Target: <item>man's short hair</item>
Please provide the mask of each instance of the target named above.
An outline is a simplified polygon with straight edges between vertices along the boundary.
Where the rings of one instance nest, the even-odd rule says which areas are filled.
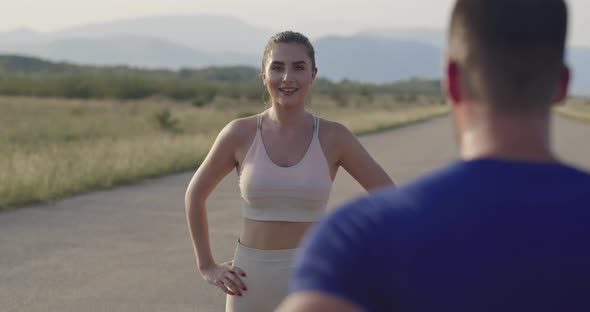
[[[470,96],[484,102],[492,103],[499,109],[506,111],[537,111],[540,104],[549,104],[560,79],[564,63],[564,55],[567,27],[567,8],[564,0],[457,0],[453,10],[449,30],[449,54],[459,65],[462,70],[464,83]]]

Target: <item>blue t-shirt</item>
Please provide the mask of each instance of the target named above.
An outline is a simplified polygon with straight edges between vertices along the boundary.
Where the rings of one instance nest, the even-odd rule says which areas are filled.
[[[489,159],[460,161],[405,186],[380,190],[350,203],[339,209],[314,227],[296,258],[290,291],[314,290],[337,296],[370,311],[590,311],[590,175],[562,164],[531,163]]]

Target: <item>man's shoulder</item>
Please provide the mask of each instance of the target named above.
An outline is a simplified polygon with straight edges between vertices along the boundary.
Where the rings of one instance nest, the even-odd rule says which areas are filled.
[[[357,198],[343,205],[328,217],[329,221],[342,224],[348,221],[356,223],[370,223],[371,227],[366,228],[374,228],[385,223],[390,217],[394,217],[398,220],[415,217],[428,207],[428,202],[439,194],[448,190],[449,186],[455,184],[464,179],[465,174],[462,170],[460,165],[454,163],[429,173],[404,185],[388,187],[373,191],[366,195]]]
[[[588,173],[565,164],[540,165],[536,164],[483,159],[474,161],[457,161],[422,176],[408,183],[395,187],[387,187],[357,198],[343,205],[326,218],[326,222],[338,227],[350,226],[352,224],[361,231],[374,232],[384,229],[410,226],[421,219],[433,215],[440,217],[473,205],[484,204],[491,200],[520,201],[529,197],[534,201],[542,200],[539,192],[550,189],[552,192],[545,192],[547,197],[579,198],[583,200],[590,196],[590,177]],[[534,196],[527,196],[523,184]]]

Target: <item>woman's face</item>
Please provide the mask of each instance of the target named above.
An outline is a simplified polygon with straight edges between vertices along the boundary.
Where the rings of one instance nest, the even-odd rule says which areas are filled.
[[[317,70],[312,64],[304,45],[296,43],[279,43],[274,45],[269,54],[262,72],[262,79],[272,99],[273,105],[280,105],[286,107],[290,107],[300,105],[304,105],[305,98],[311,85],[316,76]]]

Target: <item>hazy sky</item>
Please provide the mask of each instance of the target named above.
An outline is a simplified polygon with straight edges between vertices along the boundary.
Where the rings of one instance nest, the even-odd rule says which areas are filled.
[[[328,33],[348,34],[360,29],[372,27],[405,27],[444,28],[446,24],[453,0],[306,0],[287,1],[267,0],[87,0],[1,0],[0,32],[23,27],[31,28],[38,31],[50,31],[57,30],[73,25],[139,16],[183,14],[211,14],[236,16],[248,23],[276,30],[293,29],[307,33],[311,38]],[[590,47],[590,0],[569,0],[570,14],[570,42],[574,45],[582,45]]]

